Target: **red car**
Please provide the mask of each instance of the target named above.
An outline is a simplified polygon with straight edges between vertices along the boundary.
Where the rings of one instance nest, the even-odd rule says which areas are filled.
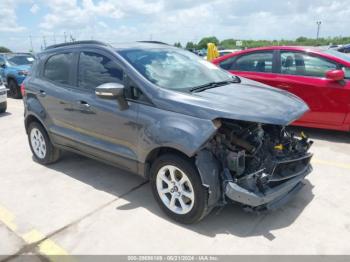
[[[278,88],[291,92],[303,99],[309,105],[310,111],[293,124],[309,127],[350,131],[350,56],[331,49],[325,49],[313,47],[289,47],[276,46],[260,48],[250,49],[234,53],[216,59],[212,62],[235,75],[245,77]]]

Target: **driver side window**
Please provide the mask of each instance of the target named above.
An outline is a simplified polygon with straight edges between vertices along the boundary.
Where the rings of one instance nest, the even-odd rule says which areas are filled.
[[[320,57],[309,55],[305,53],[300,52],[286,51],[281,51],[281,73],[288,75],[295,75],[315,77],[325,77],[326,72],[330,70],[334,70],[338,68],[337,64],[327,60]]]
[[[143,93],[131,79],[127,76],[125,78],[125,97],[129,100],[138,101],[146,103],[150,103],[149,99]]]
[[[98,86],[105,83],[123,83],[123,72],[116,62],[105,56],[94,52],[80,52],[79,65],[78,82],[79,88],[90,90],[94,90]]]

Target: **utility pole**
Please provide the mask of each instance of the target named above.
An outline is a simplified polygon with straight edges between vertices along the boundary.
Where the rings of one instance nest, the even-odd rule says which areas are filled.
[[[44,49],[46,49],[47,45],[46,44],[46,40],[44,35],[43,38]]]
[[[67,36],[65,31],[64,33],[64,41],[66,44],[67,40]]]
[[[322,23],[321,21],[318,21],[316,22],[317,26],[317,34],[316,39],[319,39],[320,28]]]
[[[32,38],[31,33],[29,36],[31,48],[31,52],[34,52]]]

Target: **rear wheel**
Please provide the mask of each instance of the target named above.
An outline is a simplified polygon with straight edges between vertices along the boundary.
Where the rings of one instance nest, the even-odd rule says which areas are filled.
[[[151,178],[150,178],[153,194],[156,200],[164,212],[173,219],[181,223],[188,224],[194,223],[199,221],[209,212],[207,204],[208,192],[203,186],[197,170],[194,165],[190,160],[174,154],[168,154],[160,157],[153,163],[151,170]]]
[[[29,125],[28,130],[28,138],[31,150],[36,160],[40,163],[46,165],[56,162],[59,159],[60,155],[60,150],[53,146],[45,130],[42,126],[42,125],[36,122],[33,122]]]
[[[0,113],[2,113],[6,112],[7,108],[7,102],[2,102],[4,103],[0,103]]]
[[[12,97],[18,99],[22,98],[22,97],[21,93],[20,88],[17,83],[14,79],[9,79],[8,83],[9,93]]]

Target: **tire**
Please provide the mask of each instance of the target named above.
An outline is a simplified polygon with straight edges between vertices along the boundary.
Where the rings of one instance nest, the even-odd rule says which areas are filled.
[[[207,201],[208,197],[207,189],[203,186],[198,172],[195,166],[190,160],[175,154],[165,154],[156,159],[151,168],[150,173],[150,181],[154,197],[163,211],[171,218],[176,221],[185,224],[190,224],[198,222],[206,216],[209,212]],[[175,183],[171,177],[170,172],[175,174]],[[164,176],[168,179],[166,183],[164,179]],[[187,181],[182,184],[179,181]],[[162,189],[165,193],[161,193]],[[175,197],[172,204],[172,199]]]
[[[36,122],[32,122],[28,128],[28,139],[31,150],[36,161],[44,165],[48,165],[54,163],[59,159],[60,155],[60,150],[53,146],[48,136],[46,131],[40,123]]]
[[[7,102],[2,102],[4,103],[0,103],[0,113],[5,113],[7,109]]]
[[[14,79],[9,79],[8,82],[8,87],[10,90],[9,92],[12,97],[18,99],[22,98],[22,94],[21,93],[20,88],[17,83]]]

